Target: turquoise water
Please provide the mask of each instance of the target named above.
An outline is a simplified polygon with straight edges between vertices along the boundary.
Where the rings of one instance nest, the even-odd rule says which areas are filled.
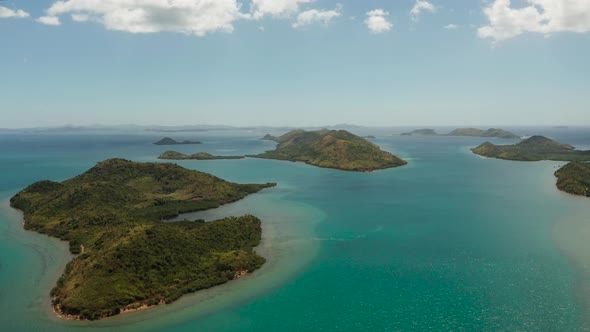
[[[555,190],[553,174],[559,162],[522,163],[482,159],[470,153],[469,148],[484,141],[476,138],[391,137],[391,129],[372,130],[378,144],[410,161],[409,166],[366,174],[322,169],[296,163],[256,159],[182,162],[185,167],[202,170],[235,182],[279,182],[278,186],[216,210],[192,216],[209,219],[250,212],[262,218],[265,238],[258,250],[270,261],[250,276],[155,309],[96,322],[70,322],[57,320],[48,307],[48,293],[68,259],[66,244],[22,229],[18,213],[7,207],[7,199],[24,186],[39,179],[61,180],[79,174],[101,159],[119,157],[149,162],[167,148],[150,145],[160,135],[52,134],[0,135],[0,330],[23,331],[159,330],[176,331],[322,331],[473,330],[580,331],[588,329],[588,272],[583,259],[590,251],[585,243],[569,246],[590,225],[590,200],[570,196]],[[263,132],[225,131],[175,135],[179,138],[196,138],[206,143],[200,146],[181,146],[176,149],[185,152],[205,151],[216,154],[249,154],[271,149],[274,143],[256,140]],[[555,138],[581,146],[590,146],[590,130],[563,131],[545,130]]]

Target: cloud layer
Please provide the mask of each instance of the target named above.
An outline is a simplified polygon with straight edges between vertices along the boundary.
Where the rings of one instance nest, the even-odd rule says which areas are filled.
[[[30,14],[20,9],[14,10],[6,7],[0,6],[0,18],[26,18],[30,16]]]
[[[323,10],[312,8],[317,0],[60,0],[54,2],[36,22],[48,25],[60,25],[64,17],[70,17],[73,22],[97,22],[109,30],[139,33],[173,32],[201,36],[214,32],[233,32],[235,23],[240,20],[257,21],[265,18],[289,20],[294,28],[301,28],[314,24],[326,25],[343,14],[339,4],[335,10]],[[513,38],[525,33],[536,33],[546,35],[561,32],[590,33],[590,0],[520,0],[518,7],[510,0],[486,0],[483,10],[487,22],[476,31],[479,37],[497,42]],[[393,24],[389,18],[389,12],[383,9],[375,9],[367,12],[364,23],[373,34],[382,33],[393,30]],[[439,9],[427,0],[416,0],[409,12],[411,19],[415,21],[425,13],[433,13]],[[0,6],[0,18],[28,18],[30,14],[22,10]],[[456,29],[458,25],[448,24],[445,29]]]
[[[367,12],[367,18],[364,22],[372,33],[381,33],[386,32],[392,30],[393,24],[387,20],[387,16],[390,14],[382,9],[376,9],[371,11]]]
[[[478,28],[478,35],[482,38],[487,38],[497,41],[507,40],[527,32],[539,33],[547,35],[559,32],[575,32],[579,33],[590,32],[590,0],[527,0],[527,5],[520,8],[513,8],[510,0],[496,0],[483,10],[489,21],[489,25]]]

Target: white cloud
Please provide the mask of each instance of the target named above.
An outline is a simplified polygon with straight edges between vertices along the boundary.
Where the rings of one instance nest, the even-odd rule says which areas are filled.
[[[420,14],[423,12],[428,12],[432,13],[436,10],[435,6],[427,1],[423,0],[416,0],[416,2],[410,12],[411,18],[415,21],[419,19]]]
[[[446,29],[457,29],[458,27],[458,25],[454,24],[449,24],[443,27]]]
[[[581,33],[590,32],[590,0],[527,0],[527,5],[521,8],[512,8],[510,0],[495,0],[488,7],[484,8],[484,12],[489,21],[489,25],[478,28],[478,37],[485,38],[489,38],[495,41],[500,41],[512,38],[527,32],[541,33],[547,36],[552,33],[561,32],[574,32]]]
[[[177,32],[202,36],[208,33],[218,31],[233,32],[233,22],[244,16],[240,11],[240,4],[235,0],[62,0],[55,3],[46,11],[51,18],[71,13],[73,21],[95,21],[103,25],[110,30],[123,31],[133,33]]]
[[[252,0],[251,7],[251,11],[253,19],[260,19],[265,16],[270,16],[276,18],[282,18],[287,17],[298,12],[299,10],[299,5],[302,4],[314,2],[316,0]]]
[[[298,14],[296,22],[293,25],[294,28],[300,28],[304,26],[316,23],[321,23],[326,25],[333,19],[337,17],[341,16],[338,7],[336,10],[332,10],[322,11],[314,9],[305,11]]]
[[[19,9],[15,10],[1,6],[0,7],[0,18],[26,18],[30,16],[30,14],[24,11]]]
[[[367,12],[367,18],[364,22],[372,33],[380,33],[390,31],[394,25],[388,21],[386,17],[390,14],[382,9],[377,9]]]
[[[72,14],[71,16],[73,21],[78,22],[85,22],[89,20],[91,18],[88,15],[84,14]]]
[[[37,19],[37,22],[47,25],[57,26],[61,25],[61,23],[58,17],[54,16],[42,16]]]

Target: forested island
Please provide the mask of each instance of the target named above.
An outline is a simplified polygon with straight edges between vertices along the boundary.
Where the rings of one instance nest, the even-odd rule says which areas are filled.
[[[510,160],[527,161],[554,160],[552,161],[590,161],[590,151],[580,151],[569,145],[560,143],[543,136],[533,136],[513,145],[495,145],[489,142],[486,142],[475,148],[471,149],[474,153],[485,157]]]
[[[576,195],[590,197],[590,163],[582,162],[570,162],[554,173],[557,178],[557,182],[556,184],[559,189],[565,192]]]
[[[183,145],[198,144],[202,144],[202,142],[196,141],[190,141],[186,140],[182,141],[177,141],[169,137],[165,137],[160,140],[156,142],[155,142],[152,144],[159,145]]]
[[[276,184],[238,184],[225,181],[209,174],[185,169],[173,164],[139,163],[121,159],[111,159],[99,163],[85,173],[63,182],[39,181],[29,186],[11,198],[10,205],[24,212],[24,225],[26,229],[49,235],[69,242],[70,251],[77,256],[71,260],[51,293],[54,310],[63,317],[71,319],[96,319],[174,301],[184,294],[227,282],[259,268],[266,261],[252,249],[261,241],[261,221],[252,215],[232,217],[210,222],[197,221],[165,222],[161,220],[184,213],[212,208],[237,200]]]
[[[413,135],[421,136],[460,136],[477,137],[496,138],[500,138],[515,139],[520,137],[508,131],[501,129],[496,128],[492,128],[485,130],[474,128],[459,128],[454,130],[447,134],[439,134],[433,129],[419,129],[404,133],[400,134],[403,136],[415,136]]]
[[[232,159],[244,159],[246,156],[218,156],[203,152],[199,152],[194,154],[189,155],[174,151],[167,151],[159,155],[158,159],[169,160],[209,160]]]
[[[341,170],[366,172],[381,169],[401,166],[408,163],[393,154],[382,150],[376,145],[363,138],[344,130],[324,130],[314,131],[294,130],[278,137],[268,135],[262,138],[279,142],[275,150],[251,156],[257,158],[297,161],[320,167],[337,169]]]

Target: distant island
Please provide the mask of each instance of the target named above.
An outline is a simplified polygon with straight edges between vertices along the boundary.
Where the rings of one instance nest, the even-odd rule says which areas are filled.
[[[481,137],[515,139],[520,138],[520,136],[514,134],[508,131],[502,129],[492,128],[485,130],[474,128],[462,128],[456,129],[446,135],[448,136],[460,136]]]
[[[434,136],[438,135],[435,130],[431,129],[417,129],[410,132],[406,132],[401,134],[403,136],[421,135],[428,136]]]
[[[502,129],[492,128],[485,130],[474,128],[460,128],[454,130],[447,134],[438,134],[435,130],[431,129],[419,129],[409,132],[403,133],[400,135],[405,136],[421,135],[426,136],[458,136],[479,137],[496,138],[500,138],[515,139],[520,137],[508,131]]]
[[[365,172],[405,165],[407,162],[392,154],[382,150],[376,145],[363,138],[344,130],[325,130],[314,131],[294,130],[278,137],[267,135],[263,139],[271,139],[279,143],[275,150],[251,156],[257,158],[297,161],[320,167],[351,171]]]
[[[121,159],[111,159],[99,163],[85,173],[63,182],[39,181],[16,194],[10,201],[11,206],[23,211],[25,229],[49,235],[69,242],[70,251],[77,256],[70,261],[51,293],[53,309],[63,318],[93,320],[125,312],[141,310],[154,305],[173,302],[184,294],[227,282],[259,268],[266,261],[252,249],[261,241],[261,221],[253,216],[232,217],[210,222],[197,221],[167,222],[161,221],[187,212],[209,209],[237,200],[276,184],[238,184],[225,181],[209,174],[185,169],[173,164],[151,163],[139,163]]]
[[[590,197],[590,164],[582,162],[570,162],[554,173],[557,178],[557,182],[556,184],[559,189],[565,192],[576,195]]]
[[[364,136],[363,138],[368,139],[375,139],[376,137],[372,135],[366,135],[368,136]]]
[[[181,145],[198,144],[202,144],[202,142],[196,141],[187,141],[189,140],[181,141],[177,141],[169,137],[165,137],[160,140],[156,142],[155,142],[152,144],[159,145]]]
[[[232,159],[242,159],[246,156],[218,156],[203,152],[199,152],[194,154],[189,155],[174,151],[167,151],[159,155],[158,159],[169,160],[209,160]]]
[[[472,149],[472,152],[485,157],[510,160],[527,161],[552,160],[557,161],[590,161],[590,151],[582,151],[576,150],[570,145],[560,143],[543,136],[533,136],[513,145],[495,145],[489,142],[486,142]]]

